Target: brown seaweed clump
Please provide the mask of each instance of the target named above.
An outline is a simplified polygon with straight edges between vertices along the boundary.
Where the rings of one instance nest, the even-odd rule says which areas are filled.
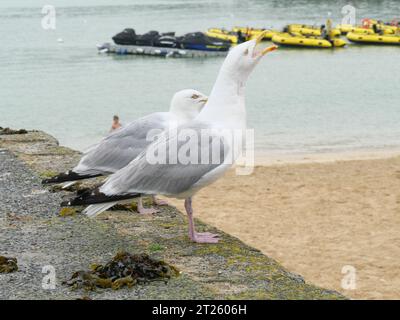
[[[18,271],[17,259],[8,257],[0,256],[0,273],[11,273],[17,271]]]
[[[110,261],[104,265],[93,265],[91,271],[78,271],[73,274],[70,280],[63,283],[75,289],[95,290],[97,288],[110,288],[117,290],[123,287],[131,287],[138,283],[144,283],[152,281],[163,281],[167,282],[170,278],[179,274],[179,271],[174,267],[162,261],[151,258],[146,254],[140,254],[132,255],[126,252],[120,252]]]

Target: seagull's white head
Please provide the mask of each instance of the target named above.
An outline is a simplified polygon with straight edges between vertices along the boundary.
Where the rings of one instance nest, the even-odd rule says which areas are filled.
[[[202,93],[196,90],[192,89],[185,89],[175,93],[171,101],[170,108],[170,112],[176,116],[180,119],[184,121],[188,121],[194,119],[200,112],[206,103],[208,99],[208,97]]]
[[[257,38],[250,40],[239,45],[231,49],[222,66],[221,71],[226,75],[233,79],[241,82],[245,82],[257,64],[266,53],[276,50],[278,47],[275,45],[262,49],[258,47],[264,36],[264,33],[261,33]]]

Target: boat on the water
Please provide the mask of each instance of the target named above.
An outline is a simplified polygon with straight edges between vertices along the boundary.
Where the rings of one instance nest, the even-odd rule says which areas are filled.
[[[349,24],[340,24],[335,27],[339,30],[340,30],[341,34],[345,35],[350,32],[352,32],[362,34],[370,34],[374,33],[374,30],[369,28],[364,28],[360,26],[356,26]]]
[[[233,44],[241,43],[251,39],[256,38],[263,32],[263,40],[271,40],[273,35],[280,31],[275,30],[261,29],[257,29],[246,27],[235,27],[231,30],[227,30],[222,28],[209,28],[206,34],[211,37],[218,38],[224,40],[229,41]]]
[[[287,32],[276,34],[272,37],[272,41],[277,44],[284,46],[289,46],[309,48],[331,48],[342,47],[348,44],[344,40],[340,38],[340,31],[336,29],[332,29],[332,23],[330,19],[328,19],[325,25],[321,25],[321,27],[317,29],[310,28],[310,26],[298,25],[290,25],[285,28],[285,30],[291,30],[291,32]],[[311,31],[315,31],[315,35],[303,34]]]
[[[388,23],[384,23],[384,22],[372,19],[363,19],[360,25],[344,24],[340,24],[335,27],[344,35],[348,33],[371,34],[377,33],[386,34],[395,34],[399,31],[399,24],[396,19]]]
[[[375,44],[396,45],[400,45],[400,35],[390,34],[362,34],[354,32],[350,32],[346,34],[349,41],[356,43],[369,44]]]
[[[276,30],[260,28],[242,27],[235,27],[231,30],[236,33],[240,32],[245,36],[248,38],[254,38],[258,37],[261,33],[264,33],[263,40],[271,40],[273,35],[280,32],[281,31]]]
[[[275,44],[279,44],[281,46],[304,47],[305,48],[329,48],[342,47],[346,45],[346,42],[342,39],[338,38],[326,39],[321,37],[313,36],[309,36],[295,35],[287,33],[281,33],[273,36],[272,40]]]
[[[201,32],[196,32],[192,33],[188,33],[179,40],[181,48],[186,49],[196,50],[211,51],[228,51],[231,46],[231,42],[224,40],[208,36]]]
[[[222,39],[222,40],[231,42],[232,44],[236,44],[239,42],[238,35],[236,32],[232,32],[224,29],[216,28],[210,28],[204,33],[208,36],[214,38]]]
[[[305,36],[323,36],[325,32],[326,28],[330,30],[331,37],[335,37],[340,35],[341,31],[340,30],[336,28],[332,28],[330,20],[327,20],[327,25],[315,26],[296,24],[290,24],[285,27],[284,28],[284,32],[287,33],[300,35]]]
[[[286,33],[294,34],[293,33],[302,35],[307,36],[321,36],[321,26],[315,26],[299,24],[290,24],[285,27],[283,31]]]
[[[130,28],[126,28],[121,32],[112,37],[113,40],[116,45],[134,45],[139,46],[162,47],[209,51],[228,51],[231,45],[231,41],[209,36],[201,32],[188,33],[183,36],[177,37],[174,32],[160,33],[157,31],[150,31],[142,35],[137,35],[134,29]]]

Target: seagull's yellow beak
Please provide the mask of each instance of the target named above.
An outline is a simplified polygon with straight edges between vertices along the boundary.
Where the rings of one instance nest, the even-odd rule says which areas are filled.
[[[255,38],[256,44],[259,44],[263,39],[265,35],[268,31],[266,30],[262,32]]]
[[[266,30],[262,32],[255,38],[256,44],[257,45],[262,41],[265,35],[266,34],[270,31]],[[277,47],[279,46],[273,45],[262,50],[261,55],[262,56],[269,52],[273,51],[279,48]]]
[[[261,53],[261,55],[264,55],[269,52],[274,51],[278,49],[278,46],[277,45],[273,45],[271,46],[270,46],[264,49]]]
[[[200,102],[204,102],[205,104],[208,100],[208,98],[204,98],[200,100],[198,101]]]

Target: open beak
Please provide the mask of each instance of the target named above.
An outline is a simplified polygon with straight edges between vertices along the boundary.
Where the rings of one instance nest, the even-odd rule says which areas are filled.
[[[256,37],[258,38],[255,38],[256,44],[259,44],[263,39],[265,35],[268,31],[266,30],[262,32]]]
[[[279,49],[277,45],[272,45],[262,50],[260,55],[262,56],[269,52]],[[256,46],[262,41],[266,33],[268,33],[268,31],[266,30],[262,32],[255,38],[256,44]]]

